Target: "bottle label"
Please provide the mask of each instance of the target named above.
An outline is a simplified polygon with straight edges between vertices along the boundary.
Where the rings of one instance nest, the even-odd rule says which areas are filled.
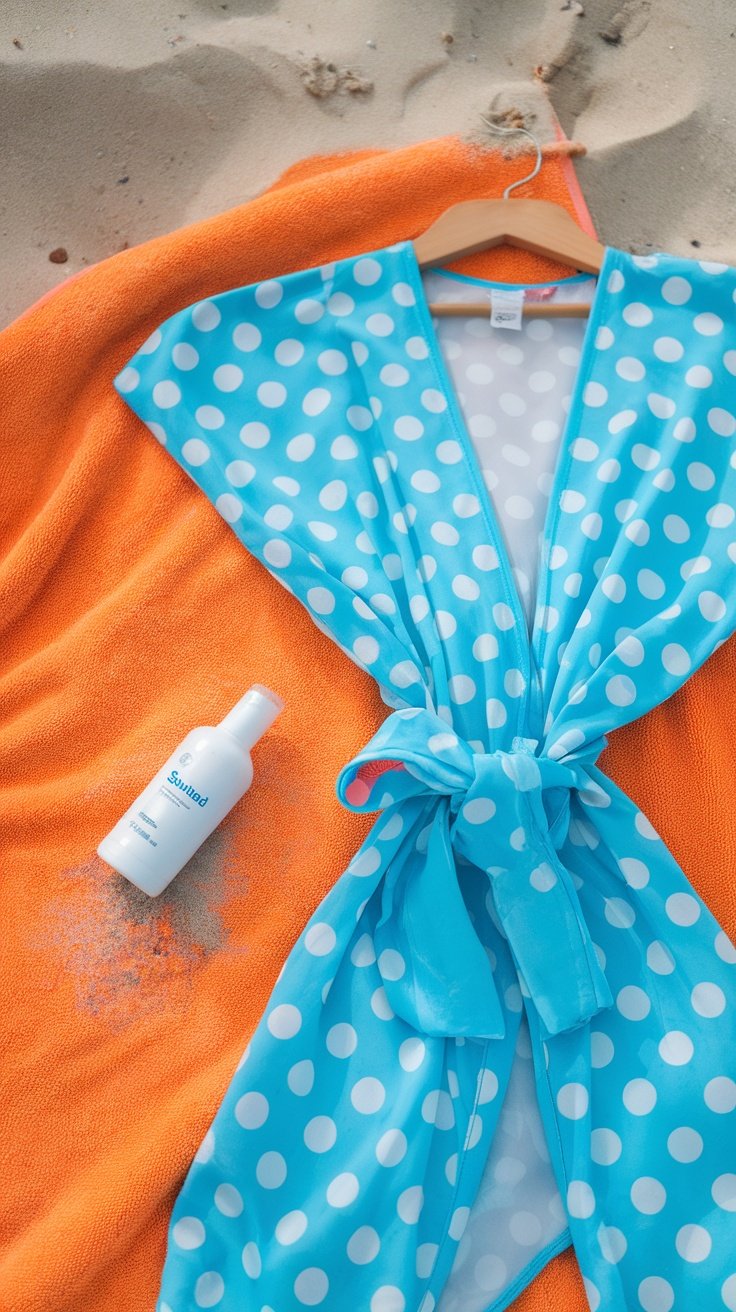
[[[176,769],[172,769],[167,777],[167,782],[172,785],[191,798],[195,803],[201,807],[205,807],[208,801],[208,796],[203,796],[181,777]]]

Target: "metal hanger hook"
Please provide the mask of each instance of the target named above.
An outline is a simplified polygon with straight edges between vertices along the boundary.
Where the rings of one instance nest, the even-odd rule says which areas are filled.
[[[528,175],[510,184],[504,189],[503,198],[507,199],[513,189],[521,186],[535,177],[540,170],[542,159],[542,150],[539,141],[529,130],[523,127],[501,127],[492,123],[481,114],[482,121],[495,132],[505,134],[521,132],[528,136],[534,144],[537,152],[537,158],[535,166]]]

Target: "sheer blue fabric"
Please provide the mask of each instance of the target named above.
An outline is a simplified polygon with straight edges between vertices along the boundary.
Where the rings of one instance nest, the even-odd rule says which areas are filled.
[[[240,288],[187,307],[163,323],[116,377],[116,388],[257,557],[300,600],[343,652],[377,679],[391,712],[374,738],[339,777],[339,796],[355,810],[379,813],[372,831],[300,935],[177,1200],[172,1217],[158,1312],[216,1307],[225,1312],[345,1312],[432,1312],[441,1302],[499,1127],[522,1025],[529,1028],[537,1108],[564,1208],[555,1244],[531,1254],[518,1280],[504,1279],[483,1306],[501,1310],[570,1231],[592,1310],[736,1309],[736,951],[644,815],[595,764],[609,733],[669,698],[735,629],[736,269],[661,253],[642,258],[606,247],[551,488],[531,631],[527,625],[504,540],[440,349],[411,242],[406,242]]]

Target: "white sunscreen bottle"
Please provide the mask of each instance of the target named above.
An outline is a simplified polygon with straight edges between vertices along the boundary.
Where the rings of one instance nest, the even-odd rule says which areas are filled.
[[[153,897],[161,893],[252,784],[253,773],[250,750],[270,726],[285,705],[279,696],[261,685],[254,685],[216,727],[197,727],[188,734],[96,850],[100,857],[144,892]]]

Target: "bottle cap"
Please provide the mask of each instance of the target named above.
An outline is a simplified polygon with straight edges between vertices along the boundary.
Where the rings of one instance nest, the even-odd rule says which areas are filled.
[[[282,697],[260,684],[252,686],[218,725],[235,738],[246,751],[250,750],[272,724],[285,705]]]

